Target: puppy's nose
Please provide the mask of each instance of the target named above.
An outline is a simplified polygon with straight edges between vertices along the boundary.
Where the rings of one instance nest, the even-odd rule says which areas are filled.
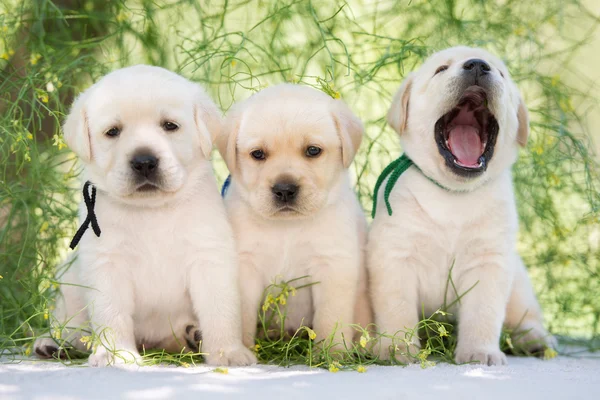
[[[283,182],[281,183],[276,183],[272,188],[272,192],[277,200],[284,203],[292,202],[295,198],[299,190],[298,186],[292,183]]]
[[[142,176],[147,178],[151,176],[157,169],[159,162],[158,158],[151,154],[140,154],[133,157],[130,163],[133,170],[138,174]]]
[[[463,64],[463,69],[472,73],[474,73],[478,76],[484,75],[488,73],[491,69],[490,65],[483,60],[479,59],[470,59]]]

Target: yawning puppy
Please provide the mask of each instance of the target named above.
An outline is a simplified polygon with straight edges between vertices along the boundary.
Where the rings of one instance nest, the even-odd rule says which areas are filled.
[[[418,350],[418,338],[413,338],[413,345],[406,346],[404,333],[416,328],[422,309],[428,314],[456,301],[449,311],[458,318],[458,343],[455,356],[458,363],[477,361],[489,365],[506,364],[506,357],[498,348],[502,324],[521,332],[518,340],[531,350],[555,345],[543,326],[542,316],[524,266],[515,249],[518,224],[510,168],[517,158],[519,144],[525,145],[528,134],[528,113],[517,88],[511,80],[507,69],[499,59],[480,49],[457,47],[433,54],[418,71],[407,77],[397,94],[388,115],[388,122],[399,134],[405,154],[414,164],[396,180],[386,204],[386,180],[381,186],[368,245],[368,267],[372,285],[371,292],[378,331],[397,336],[396,340],[382,339],[378,352],[382,359],[393,357],[406,363]],[[448,285],[450,274],[453,283]]]
[[[64,128],[66,141],[84,164],[83,181],[90,181],[97,190],[94,208],[101,234],[98,238],[91,229],[85,232],[79,244],[77,257],[66,275],[60,279],[63,283],[55,314],[56,325],[65,325],[61,335],[69,344],[83,350],[85,345],[79,340],[89,322],[95,334],[95,350],[88,360],[91,366],[100,366],[138,361],[140,348],[161,348],[179,352],[185,347],[197,351],[200,329],[202,333],[202,351],[208,364],[244,365],[256,362],[253,354],[242,345],[237,263],[233,235],[218,191],[209,160],[213,137],[221,128],[221,114],[202,88],[173,73],[161,68],[140,65],[116,71],[106,76],[76,99]],[[42,357],[61,353],[52,339],[39,339],[34,350]],[[82,221],[91,214],[82,203],[80,216]]]
[[[342,344],[342,337],[352,339],[353,331],[349,324],[357,322],[366,325],[370,319],[363,254],[366,238],[366,220],[350,183],[348,169],[362,140],[363,126],[343,102],[311,88],[292,85],[279,85],[262,91],[236,106],[228,113],[225,129],[216,143],[231,173],[231,184],[225,197],[226,207],[236,235],[240,264],[240,282],[242,297],[244,343],[247,347],[253,344],[257,326],[257,314],[265,288],[277,278],[284,281],[309,275],[302,283],[317,282],[288,299],[286,329],[293,332],[302,324],[314,327],[318,340],[326,338],[335,331],[334,343]]]

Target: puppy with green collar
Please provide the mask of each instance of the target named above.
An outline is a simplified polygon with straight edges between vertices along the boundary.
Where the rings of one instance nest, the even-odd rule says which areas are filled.
[[[378,183],[368,246],[368,268],[377,330],[395,338],[383,338],[375,350],[382,359],[394,358],[402,362],[410,362],[419,349],[419,337],[409,335],[416,328],[423,309],[428,316],[446,304],[456,303],[448,311],[458,320],[458,342],[455,356],[457,363],[478,362],[489,365],[506,364],[506,357],[498,348],[502,325],[522,332],[518,335],[520,344],[531,350],[555,346],[555,341],[544,329],[541,312],[523,264],[515,249],[518,221],[510,169],[517,158],[519,145],[525,145],[528,134],[528,114],[522,98],[505,65],[496,57],[480,49],[457,47],[439,52],[430,57],[419,70],[406,78],[395,97],[387,120],[399,135],[405,154],[385,171]],[[447,284],[450,273],[457,291]]]

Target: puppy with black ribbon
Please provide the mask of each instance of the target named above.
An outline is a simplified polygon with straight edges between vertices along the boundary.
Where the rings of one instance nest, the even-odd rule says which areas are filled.
[[[52,334],[35,342],[35,352],[42,357],[70,356],[69,350],[92,351],[88,363],[93,366],[100,366],[141,362],[144,350],[163,349],[172,352],[202,352],[207,363],[215,365],[247,365],[257,361],[252,352],[243,346],[241,335],[241,309],[237,278],[237,260],[233,236],[209,161],[213,137],[221,128],[221,113],[201,87],[175,74],[161,68],[140,65],[116,71],[106,76],[78,97],[64,125],[65,140],[84,165],[83,201],[80,208],[81,225],[70,245],[76,249],[69,261],[73,265],[58,279],[62,282],[52,318]]]

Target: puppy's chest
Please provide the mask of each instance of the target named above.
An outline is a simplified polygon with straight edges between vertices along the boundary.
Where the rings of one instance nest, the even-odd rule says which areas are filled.
[[[187,229],[177,214],[162,215],[157,211],[150,210],[129,212],[111,210],[101,206],[97,214],[102,233],[98,239],[89,229],[84,236],[85,242],[81,243],[91,253],[95,253],[98,260],[107,260],[123,275],[123,279],[130,278],[137,299],[142,302],[149,302],[159,304],[168,304],[181,297],[187,288],[186,275],[190,249],[185,246],[187,240],[186,233]]]

